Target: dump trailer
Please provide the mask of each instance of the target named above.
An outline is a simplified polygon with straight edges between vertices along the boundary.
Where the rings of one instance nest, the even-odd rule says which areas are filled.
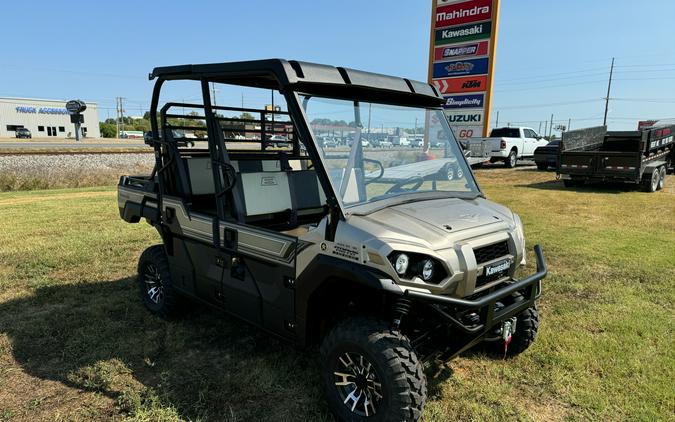
[[[607,131],[605,126],[589,128],[566,132],[563,135],[559,153],[559,163],[558,174],[566,187],[580,186],[587,182],[623,182],[641,185],[645,191],[652,192],[663,188],[667,171],[671,170],[675,159],[675,125],[652,126],[639,131]]]

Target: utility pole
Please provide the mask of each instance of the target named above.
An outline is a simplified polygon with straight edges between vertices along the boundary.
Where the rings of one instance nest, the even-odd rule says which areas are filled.
[[[499,125],[499,110],[497,110],[496,115],[496,120],[495,127],[498,127]]]
[[[549,138],[551,137],[553,129],[553,119],[554,115],[552,114],[551,113],[551,118],[549,128]]]
[[[541,131],[542,122],[540,120],[539,122],[539,126],[538,131],[537,133],[541,135],[542,132]]]
[[[117,128],[116,138],[119,138],[120,136],[121,113],[122,111],[122,98],[120,97],[116,97],[116,130]]]
[[[544,121],[544,135],[545,137],[547,133],[548,121]]]
[[[217,106],[216,95],[215,83],[213,81],[211,84],[212,92],[212,94],[213,106]]]
[[[121,129],[123,133],[125,128],[124,117],[124,110],[125,112],[123,105],[124,98],[119,96],[120,119],[121,117]]]
[[[614,62],[614,56],[612,59],[609,76],[607,92],[607,95],[605,99],[605,109],[604,113],[603,126],[606,126],[607,122],[608,107],[610,95],[611,85],[613,72]]]
[[[571,118],[569,118],[568,121],[567,131],[571,130]]]

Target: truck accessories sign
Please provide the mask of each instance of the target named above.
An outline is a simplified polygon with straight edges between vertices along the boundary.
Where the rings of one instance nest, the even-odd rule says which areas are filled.
[[[456,137],[462,139],[487,135],[490,117],[491,96],[499,10],[499,0],[432,0],[432,8],[429,59],[429,81],[446,100],[444,105],[445,113]]]

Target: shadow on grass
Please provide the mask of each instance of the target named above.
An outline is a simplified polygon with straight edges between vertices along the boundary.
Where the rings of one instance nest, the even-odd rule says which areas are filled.
[[[603,183],[587,183],[580,186],[565,187],[562,180],[552,180],[548,181],[516,185],[518,187],[532,188],[546,190],[569,191],[584,193],[607,194],[617,194],[627,192],[631,192],[640,191],[640,187],[634,184],[624,183],[611,183],[607,182]]]
[[[212,420],[332,420],[321,397],[318,385],[318,368],[313,354],[297,350],[247,325],[211,310],[196,310],[177,321],[164,321],[149,314],[140,304],[134,279],[126,278],[113,281],[48,287],[37,290],[34,295],[0,304],[0,331],[8,334],[14,358],[26,373],[41,379],[53,380],[78,389],[98,392],[114,399],[121,411],[131,415],[154,412],[155,418],[173,413],[182,418]]]

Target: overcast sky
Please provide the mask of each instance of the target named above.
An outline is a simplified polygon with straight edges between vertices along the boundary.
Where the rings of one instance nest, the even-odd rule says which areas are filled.
[[[0,96],[65,99],[78,98],[99,102],[101,120],[114,115],[115,96],[126,97],[128,114],[138,114],[147,109],[152,85],[146,78],[153,66],[279,57],[332,64],[424,80],[427,72],[431,1],[353,1],[161,1],[41,1],[3,2],[3,23],[0,27],[3,51],[0,61]],[[559,1],[502,0],[498,37],[492,124],[499,109],[499,123],[527,124],[537,129],[539,122],[553,117],[560,124],[572,118],[572,128],[601,124],[610,58],[617,57],[608,124],[613,129],[634,129],[638,119],[675,117],[675,0],[631,1],[627,0]],[[241,94],[220,93],[222,102],[241,103]]]

